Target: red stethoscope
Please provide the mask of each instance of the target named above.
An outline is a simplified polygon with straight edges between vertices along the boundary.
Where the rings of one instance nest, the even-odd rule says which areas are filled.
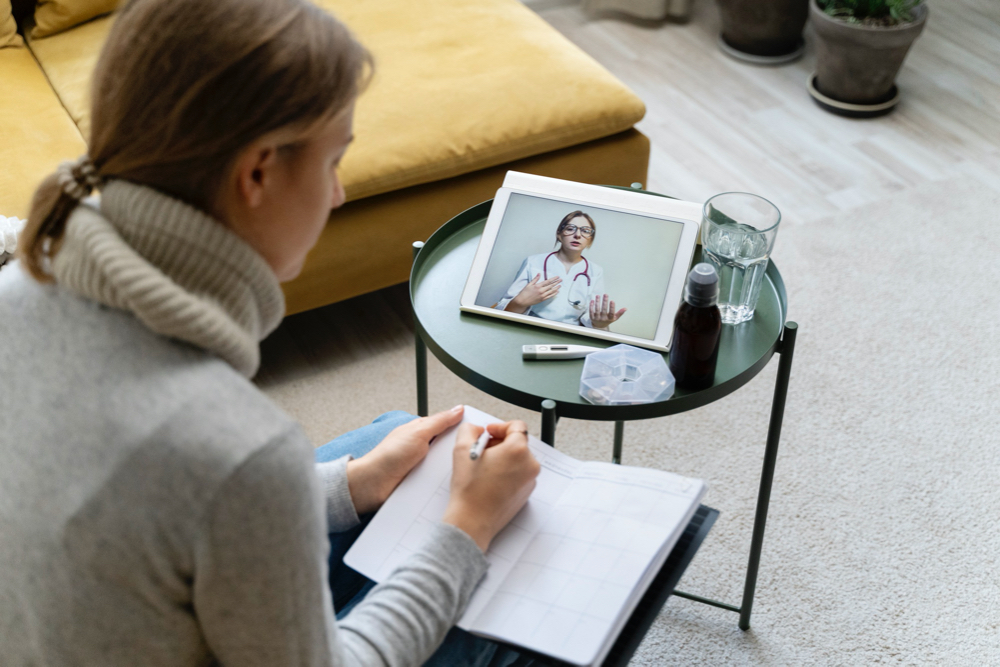
[[[572,279],[569,290],[567,290],[567,299],[571,305],[578,309],[583,300],[579,299],[575,301],[570,297],[576,280],[582,276],[586,279],[588,292],[591,285],[591,279],[589,275],[589,263],[587,259],[581,255],[581,258],[585,265],[584,270],[576,274]],[[543,280],[547,280],[547,263],[548,259],[557,254],[557,250],[547,255],[543,262]]]

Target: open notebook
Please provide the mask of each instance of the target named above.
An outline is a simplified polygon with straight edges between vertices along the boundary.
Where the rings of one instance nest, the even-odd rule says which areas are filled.
[[[529,436],[529,445],[542,467],[535,490],[524,508],[492,542],[486,555],[490,566],[457,625],[471,633],[521,646],[578,665],[595,665],[601,662],[698,507],[706,488],[703,482],[662,471],[596,462],[581,462]],[[379,582],[423,542],[432,525],[441,520],[447,504],[456,427],[442,434],[431,447],[428,456],[404,479],[345,556],[346,565]],[[481,425],[501,421],[468,406],[463,419]]]

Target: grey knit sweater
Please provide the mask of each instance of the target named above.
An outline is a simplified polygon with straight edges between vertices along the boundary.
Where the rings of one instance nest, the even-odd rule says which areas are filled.
[[[38,285],[14,263],[0,269],[0,661],[5,665],[359,665],[407,665],[423,663],[461,614],[487,563],[472,539],[450,525],[438,525],[431,540],[339,623],[334,619],[326,575],[327,529],[342,530],[358,523],[346,482],[346,459],[316,466],[303,431],[249,382],[259,363],[258,342],[279,323],[284,306],[281,290],[267,265],[252,249],[213,220],[178,201],[137,185],[113,181],[103,192],[99,211],[83,205],[74,212],[52,269],[57,285]]]

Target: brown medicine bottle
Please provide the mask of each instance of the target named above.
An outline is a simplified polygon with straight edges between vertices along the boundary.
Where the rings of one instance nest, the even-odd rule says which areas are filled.
[[[710,387],[714,381],[722,323],[719,309],[717,305],[719,290],[719,277],[714,267],[706,263],[699,263],[690,271],[684,292],[684,300],[675,317],[672,341],[669,353],[669,367],[675,378],[676,387],[687,390],[698,390]]]

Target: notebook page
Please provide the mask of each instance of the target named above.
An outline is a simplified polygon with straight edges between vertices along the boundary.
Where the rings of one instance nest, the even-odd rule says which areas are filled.
[[[344,563],[376,582],[382,581],[426,540],[431,529],[443,516],[448,502],[452,464],[452,453],[457,435],[457,426],[439,436],[432,445],[427,456],[400,484],[345,555]],[[554,504],[570,481],[574,470],[581,465],[578,461],[557,452],[536,438],[529,437],[529,445],[542,467],[533,493],[526,504],[508,525],[494,538],[486,555],[489,567],[473,595],[465,613],[456,625],[468,631],[470,622],[488,603],[491,596],[510,571],[537,531],[546,520]],[[466,405],[464,420],[483,426],[500,421],[482,412]]]
[[[676,527],[639,577],[611,629],[603,645],[590,664],[601,664],[637,605],[695,514],[707,489],[703,480],[688,478],[670,472],[632,467],[635,472],[629,475],[631,485],[656,490],[665,495],[651,505],[643,520],[668,528],[672,525]],[[640,504],[620,508],[619,514],[642,516]],[[609,465],[604,463],[585,463],[586,468]],[[614,469],[609,469],[606,474],[615,474]],[[584,470],[581,475],[588,475],[590,470]],[[685,503],[689,509],[683,511]]]
[[[555,450],[533,436],[529,436],[529,446],[541,467],[535,488],[526,505],[511,522],[492,542],[486,554],[490,567],[478,586],[466,610],[457,625],[466,630],[472,630],[476,619],[484,610],[493,605],[492,599],[503,582],[513,576],[523,576],[523,571],[513,572],[537,533],[548,520],[555,504],[572,481],[573,475],[582,463]]]
[[[638,586],[644,591],[696,509],[704,488],[704,483],[661,471],[599,463],[582,463],[550,515],[471,628],[476,633],[508,641],[579,665],[593,664],[607,649],[641,596]]]
[[[414,468],[393,492],[345,555],[344,563],[369,578],[379,583],[392,572],[405,558],[416,550],[429,535],[432,525],[442,517],[447,504],[452,462],[452,455],[457,429],[453,428],[440,436],[433,442],[425,459]]]

